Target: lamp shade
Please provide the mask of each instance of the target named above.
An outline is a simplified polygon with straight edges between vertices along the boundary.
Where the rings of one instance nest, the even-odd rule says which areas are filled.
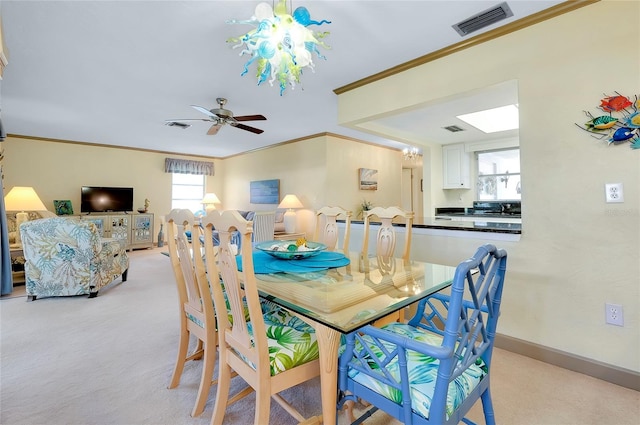
[[[289,209],[293,209],[304,208],[303,204],[300,201],[294,194],[287,194],[283,199],[279,205],[278,208]]]
[[[4,199],[5,203],[5,209],[8,211],[46,211],[47,209],[32,187],[13,187],[5,197]]]
[[[219,199],[216,195],[215,193],[209,192],[211,193],[206,193],[202,201],[201,202],[204,206],[205,210],[207,213],[216,209],[216,204],[220,204],[221,203]]]
[[[202,203],[206,205],[213,204],[217,204],[221,203],[221,202],[215,193],[206,193],[202,201]]]

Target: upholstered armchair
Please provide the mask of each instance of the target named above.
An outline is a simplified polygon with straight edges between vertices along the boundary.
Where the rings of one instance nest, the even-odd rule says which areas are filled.
[[[126,281],[129,263],[124,244],[115,239],[100,237],[97,228],[93,222],[67,218],[55,217],[25,222],[20,226],[25,262],[25,276],[28,301],[34,301],[36,297],[67,296],[89,294],[89,299],[97,296],[99,290],[121,275],[122,281]]]

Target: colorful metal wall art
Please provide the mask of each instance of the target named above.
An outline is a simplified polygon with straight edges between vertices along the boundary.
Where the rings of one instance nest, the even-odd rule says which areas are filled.
[[[589,119],[583,126],[575,124],[580,128],[592,134],[592,136],[600,140],[606,140],[609,145],[613,144],[617,145],[629,142],[632,149],[640,149],[640,102],[639,95],[635,95],[632,100],[629,96],[625,96],[617,92],[613,95],[605,95],[598,108],[604,112],[604,115],[595,116],[588,111],[583,111]]]

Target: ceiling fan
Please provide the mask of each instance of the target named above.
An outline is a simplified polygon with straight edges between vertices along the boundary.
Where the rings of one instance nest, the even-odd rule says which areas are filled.
[[[209,118],[166,120],[165,125],[172,126],[176,126],[185,129],[192,125],[182,121],[206,121],[214,123],[207,132],[207,135],[215,135],[223,125],[228,124],[234,127],[257,134],[263,133],[263,130],[240,123],[242,121],[267,120],[263,115],[254,115],[234,116],[232,111],[223,108],[228,99],[222,98],[217,98],[216,101],[220,107],[209,110],[201,106],[195,105],[190,105],[195,109],[204,114]]]

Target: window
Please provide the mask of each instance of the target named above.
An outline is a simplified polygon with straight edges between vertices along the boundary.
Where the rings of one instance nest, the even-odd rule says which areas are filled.
[[[205,176],[203,175],[172,173],[172,209],[180,208],[183,209],[188,209],[195,213],[196,212],[203,209],[202,202],[204,195],[204,188]]]
[[[492,151],[477,152],[478,177],[477,184],[478,200],[521,200],[520,165],[519,148],[502,150]]]

